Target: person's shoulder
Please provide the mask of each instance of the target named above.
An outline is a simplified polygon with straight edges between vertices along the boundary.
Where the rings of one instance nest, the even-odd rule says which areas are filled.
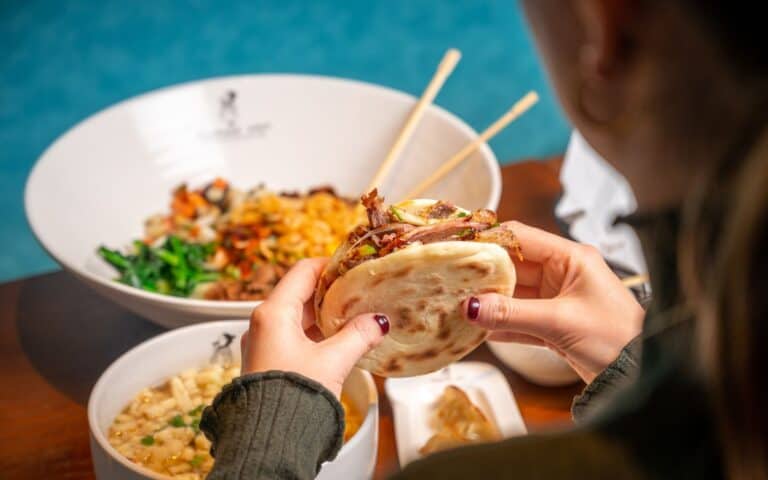
[[[512,438],[501,442],[464,447],[439,453],[412,463],[392,479],[399,480],[438,478],[442,480],[476,478],[552,479],[595,478],[649,479],[622,443],[597,431],[572,430],[563,433]]]

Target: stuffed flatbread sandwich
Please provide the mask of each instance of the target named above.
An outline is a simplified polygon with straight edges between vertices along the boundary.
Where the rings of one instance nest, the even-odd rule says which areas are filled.
[[[468,211],[445,201],[422,199],[406,201],[386,208],[375,190],[362,198],[368,214],[368,224],[358,226],[335,253],[320,278],[315,295],[316,323],[326,337],[335,333],[350,319],[360,313],[377,312],[386,314],[390,320],[390,332],[379,345],[360,360],[358,366],[381,376],[412,376],[434,371],[464,356],[486,339],[486,330],[467,322],[461,313],[461,303],[470,296],[490,292],[510,295],[514,292],[516,277],[511,255],[520,256],[519,248],[512,230],[497,222],[496,214],[489,210]]]

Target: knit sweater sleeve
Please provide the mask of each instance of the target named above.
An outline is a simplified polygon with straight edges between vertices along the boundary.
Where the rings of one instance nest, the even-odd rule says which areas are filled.
[[[334,459],[343,442],[344,412],[338,400],[320,384],[295,373],[272,371],[238,377],[223,389],[211,406],[205,409],[200,425],[201,429],[212,442],[211,452],[215,459],[214,467],[208,476],[208,480],[227,479],[310,479],[316,476],[323,462]]]
[[[639,362],[642,340],[640,335],[633,340],[620,352],[619,356],[584,389],[581,394],[575,397],[572,404],[571,412],[575,422],[580,423],[584,421],[617,391],[637,375],[639,368]]]

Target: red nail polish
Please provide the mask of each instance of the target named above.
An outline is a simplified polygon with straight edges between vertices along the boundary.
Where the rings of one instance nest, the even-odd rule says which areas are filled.
[[[467,315],[469,319],[473,320],[477,319],[479,314],[480,304],[479,299],[475,297],[471,297],[467,304]]]
[[[376,321],[380,328],[383,334],[386,335],[388,332],[390,328],[390,323],[387,317],[387,316],[381,314],[377,314],[373,316],[375,321]]]

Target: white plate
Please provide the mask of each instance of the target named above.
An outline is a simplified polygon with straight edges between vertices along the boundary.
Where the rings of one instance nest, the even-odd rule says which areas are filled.
[[[494,421],[505,438],[526,434],[526,428],[515,399],[506,379],[499,369],[489,364],[480,362],[458,362],[431,374],[404,378],[388,378],[385,383],[385,390],[393,409],[397,451],[401,467],[421,457],[418,451],[434,433],[428,424],[436,401],[447,386],[454,385],[465,391],[474,404],[478,406],[488,418]]]
[[[26,212],[31,228],[45,249],[67,270],[119,304],[159,324],[172,328],[208,320],[247,317],[258,302],[223,302],[172,297],[149,292],[115,282],[116,273],[94,253],[100,244],[121,248],[142,235],[144,219],[155,212],[166,211],[172,189],[183,181],[196,187],[220,175],[242,189],[262,183],[275,190],[301,190],[320,185],[333,185],[342,194],[353,196],[361,194],[390,147],[415,101],[412,96],[387,88],[350,80],[300,75],[249,75],[205,80],[167,88],[124,101],[90,117],[68,131],[44,152],[29,177],[25,195]],[[452,113],[431,105],[382,189],[387,199],[396,200],[478,135]],[[501,190],[500,169],[490,148],[486,144],[425,195],[450,200],[469,209],[497,207]]]

